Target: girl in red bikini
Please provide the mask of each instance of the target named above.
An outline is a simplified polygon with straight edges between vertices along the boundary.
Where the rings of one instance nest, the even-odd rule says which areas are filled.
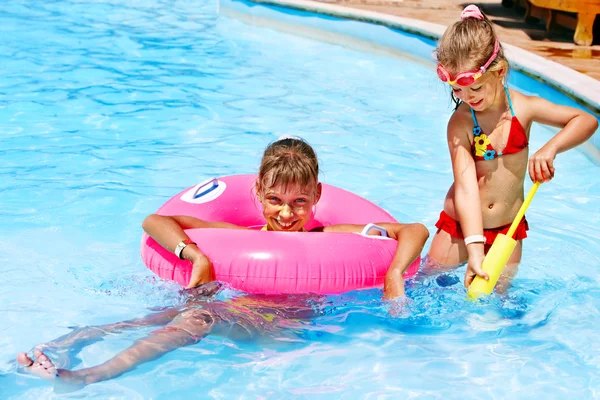
[[[450,85],[456,108],[448,123],[447,137],[453,169],[454,181],[447,194],[428,256],[430,268],[440,269],[468,262],[464,283],[467,288],[476,275],[488,279],[480,265],[498,233],[505,233],[524,200],[524,179],[527,171],[532,181],[547,182],[553,178],[555,171],[553,162],[556,155],[579,145],[592,136],[598,126],[596,118],[576,108],[558,105],[538,97],[528,96],[507,88],[505,81],[509,66],[492,24],[475,5],[464,8],[460,20],[448,28],[440,40],[436,52],[438,64],[437,71],[439,78]],[[529,130],[533,121],[562,128],[560,132],[529,158],[528,153]],[[498,284],[498,288],[503,289],[516,272],[522,251],[522,240],[527,236],[528,224],[524,217],[513,238],[519,242]]]

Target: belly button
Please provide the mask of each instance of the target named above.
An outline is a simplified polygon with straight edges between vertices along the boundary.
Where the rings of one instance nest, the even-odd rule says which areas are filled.
[[[489,204],[488,207],[490,209],[491,209],[495,206],[493,204]]]

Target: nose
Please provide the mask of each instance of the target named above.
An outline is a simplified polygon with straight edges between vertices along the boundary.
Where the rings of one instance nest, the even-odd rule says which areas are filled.
[[[462,100],[463,101],[468,101],[467,97],[470,97],[466,94],[465,94],[463,90],[462,90],[457,93],[454,93],[454,96]]]
[[[281,209],[279,213],[280,218],[287,219],[292,217],[293,213],[292,209],[288,204],[284,204]]]

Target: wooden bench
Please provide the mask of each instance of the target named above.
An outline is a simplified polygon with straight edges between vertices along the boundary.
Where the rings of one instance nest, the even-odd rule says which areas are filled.
[[[526,20],[532,17],[532,6],[547,9],[549,12],[546,21],[546,26],[548,30],[555,22],[557,15],[553,10],[578,14],[575,28],[574,41],[577,45],[590,46],[593,41],[593,28],[596,15],[600,13],[600,0],[527,0],[526,5]],[[563,21],[568,21],[568,19],[563,18]]]

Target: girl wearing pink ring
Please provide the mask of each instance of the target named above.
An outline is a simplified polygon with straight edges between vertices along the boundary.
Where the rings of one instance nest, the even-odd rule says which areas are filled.
[[[546,182],[554,177],[555,169],[553,163],[556,155],[579,145],[592,136],[598,126],[596,118],[579,109],[555,104],[536,96],[528,96],[507,88],[506,81],[509,65],[492,24],[474,4],[464,8],[460,20],[448,28],[440,40],[436,52],[438,78],[450,85],[452,98],[457,106],[447,125],[447,137],[455,181],[448,191],[428,256],[430,266],[443,269],[468,262],[464,285],[468,287],[476,275],[488,279],[481,267],[482,261],[498,233],[505,233],[524,200],[524,179],[527,172],[532,181]],[[529,133],[533,121],[562,128],[558,133],[529,158]],[[505,287],[508,279],[515,275],[522,252],[522,239],[527,236],[528,223],[523,219],[516,233],[517,246],[498,284],[499,289]]]
[[[201,251],[202,243],[193,243],[183,229],[192,228],[249,229],[221,221],[207,221],[188,216],[162,216],[153,214],[144,219],[143,228],[169,251],[192,262],[193,269],[188,287],[189,298],[184,305],[165,309],[142,318],[98,326],[80,328],[48,343],[37,346],[30,355],[22,351],[16,358],[17,364],[26,372],[72,389],[118,377],[141,364],[155,359],[178,348],[194,344],[210,334],[228,337],[233,340],[253,340],[259,337],[281,338],[289,334],[292,339],[317,313],[313,307],[323,301],[321,297],[308,293],[292,297],[285,295],[244,295],[221,301],[214,301],[213,296],[220,288],[219,284],[209,283],[214,280],[211,260]],[[305,141],[296,137],[283,137],[268,146],[263,155],[256,183],[256,188],[266,225],[263,229],[281,232],[307,232],[304,228],[309,220],[312,207],[320,200],[322,185],[318,182],[319,164],[314,149]],[[377,235],[385,235],[398,241],[395,254],[385,276],[384,297],[388,299],[404,296],[404,272],[419,255],[429,236],[427,228],[423,224],[378,223]],[[127,330],[151,326],[158,328],[102,364],[76,370],[71,369],[75,354],[85,346],[101,340],[108,335]],[[339,224],[312,228],[311,232],[361,232],[366,226],[353,224]],[[372,224],[367,224],[367,233]],[[232,251],[237,251],[232,243]]]

